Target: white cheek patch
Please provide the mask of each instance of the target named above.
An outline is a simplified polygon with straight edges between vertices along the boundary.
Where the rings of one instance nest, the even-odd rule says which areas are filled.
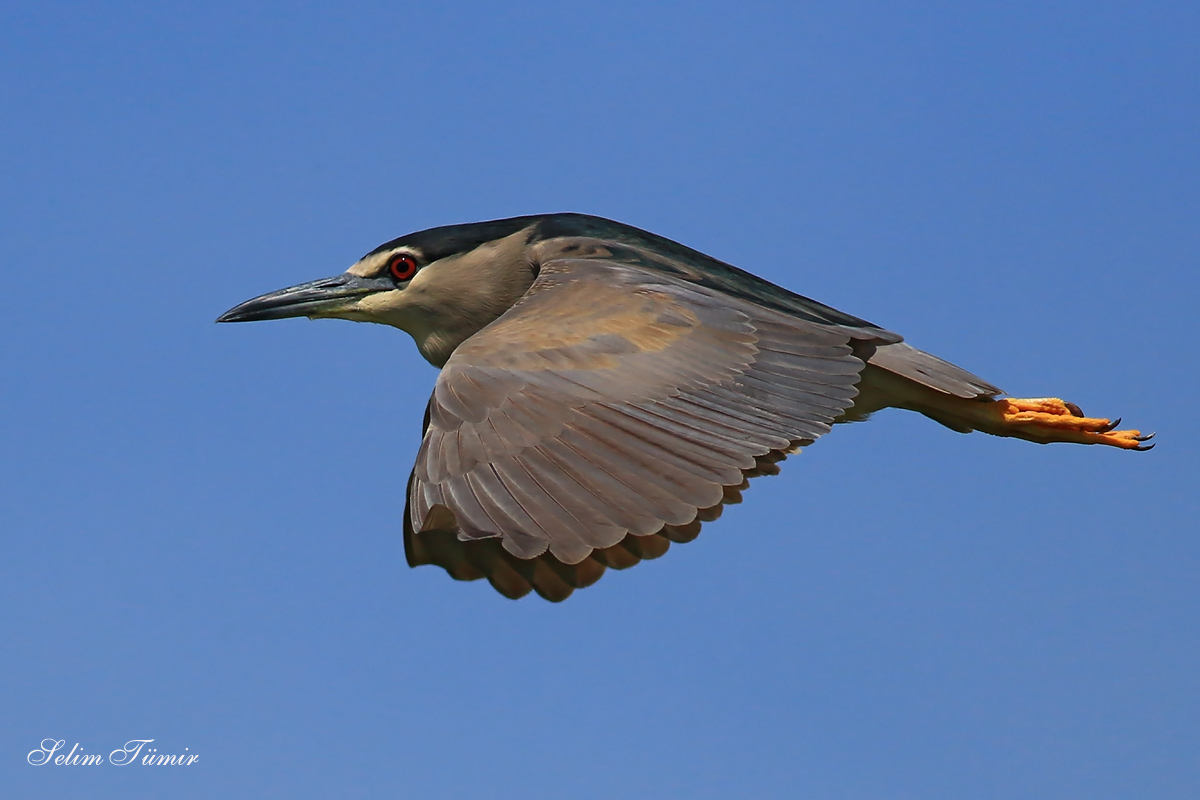
[[[403,290],[397,289],[387,291],[377,292],[366,296],[358,300],[354,307],[355,311],[366,316],[382,320],[392,313],[400,309],[403,303]]]
[[[366,257],[353,265],[346,272],[359,277],[367,278],[376,276],[384,266],[391,253],[381,253]]]

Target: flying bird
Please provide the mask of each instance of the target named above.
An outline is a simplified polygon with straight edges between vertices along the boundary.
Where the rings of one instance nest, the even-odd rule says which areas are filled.
[[[485,578],[505,597],[519,598],[532,591],[554,602],[596,582],[608,568],[624,569],[690,540],[729,503],[739,503],[751,477],[778,473],[780,461],[830,431],[833,424],[863,419],[886,406],[916,411],[957,432],[977,431],[1040,443],[1071,442],[1145,451],[1148,437],[1104,419],[1086,417],[1077,406],[1056,398],[1013,399],[977,376],[904,342],[900,335],[797,294],[664,237],[601,217],[563,213],[439,227],[396,238],[367,253],[344,274],[261,295],[224,313],[218,323],[305,317],[381,323],[410,333],[423,357],[441,369],[425,414],[423,437],[407,489],[403,542],[409,566],[435,564],[460,581]]]

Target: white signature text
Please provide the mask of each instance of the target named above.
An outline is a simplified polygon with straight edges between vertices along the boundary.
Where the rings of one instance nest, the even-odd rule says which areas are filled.
[[[51,764],[61,766],[92,766],[107,763],[118,766],[125,766],[139,761],[143,765],[149,766],[172,765],[192,765],[198,761],[200,755],[190,753],[186,747],[183,754],[161,754],[152,744],[155,739],[136,739],[126,742],[123,747],[111,751],[106,757],[102,754],[87,754],[77,741],[67,753],[66,740],[42,739],[38,748],[27,753],[27,763],[36,766]]]

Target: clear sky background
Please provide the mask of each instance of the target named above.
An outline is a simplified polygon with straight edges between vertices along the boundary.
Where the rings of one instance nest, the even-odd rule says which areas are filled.
[[[0,795],[6,798],[402,797],[407,798],[1192,798],[1200,796],[1200,527],[1197,380],[1200,219],[1200,12],[1195,3],[531,3],[6,3],[0,6],[0,262],[5,277],[0,394]],[[601,214],[659,232],[895,331],[1021,396],[1057,395],[1160,435],[1151,454],[960,435],[898,410],[835,431],[754,488],[696,541],[555,604],[503,600],[488,587],[403,563],[402,497],[434,373],[403,334],[385,327],[299,320],[217,327],[216,315],[254,294],[337,273],[383,240],[435,225],[564,209]],[[201,756],[191,768],[29,766],[25,755],[47,736],[103,754],[136,737]]]

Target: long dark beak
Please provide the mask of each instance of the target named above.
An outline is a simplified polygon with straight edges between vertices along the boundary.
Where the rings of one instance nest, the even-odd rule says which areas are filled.
[[[388,278],[364,278],[348,273],[333,277],[310,282],[262,295],[237,305],[217,318],[217,323],[267,320],[306,316],[326,316],[346,306],[349,301],[376,292],[394,289],[395,285]]]

